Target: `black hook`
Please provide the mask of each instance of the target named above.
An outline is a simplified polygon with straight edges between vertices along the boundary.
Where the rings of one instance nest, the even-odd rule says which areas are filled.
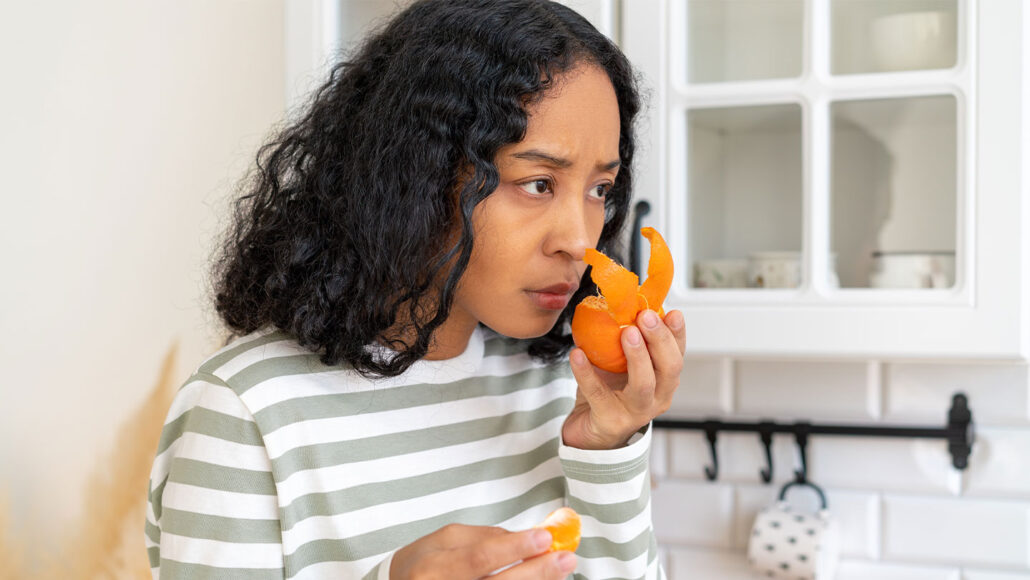
[[[798,447],[801,466],[799,470],[795,470],[795,482],[802,484],[808,483],[807,474],[807,445],[811,424],[806,422],[799,422],[795,424],[795,430],[796,442]]]
[[[766,458],[766,468],[761,470],[760,474],[763,482],[767,483],[771,482],[773,474],[773,465],[771,449],[772,441],[775,425],[772,421],[763,421],[759,423],[758,430],[760,434],[761,441],[763,445]]]
[[[712,462],[712,466],[704,469],[706,477],[709,481],[713,481],[717,478],[719,469],[716,445],[718,430],[718,424],[714,421],[705,421],[704,428],[711,452]]]

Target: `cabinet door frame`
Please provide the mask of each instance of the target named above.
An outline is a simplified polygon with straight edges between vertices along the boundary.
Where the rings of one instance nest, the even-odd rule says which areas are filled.
[[[966,151],[959,166],[957,244],[960,256],[956,288],[946,291],[856,289],[832,290],[817,282],[826,278],[829,248],[829,155],[828,140],[828,99],[805,78],[829,74],[829,0],[806,0],[806,45],[821,48],[812,53],[799,84],[806,119],[822,118],[803,129],[806,190],[803,240],[810,283],[798,290],[695,290],[687,288],[689,261],[685,185],[676,172],[676,159],[685,159],[684,90],[692,103],[725,103],[728,94],[724,87],[678,85],[673,69],[682,62],[683,38],[672,26],[683,13],[679,0],[636,0],[622,9],[622,46],[653,92],[647,122],[642,125],[640,161],[636,168],[636,196],[653,205],[643,222],[664,232],[677,258],[676,282],[665,307],[683,309],[688,328],[688,353],[717,354],[931,358],[1026,359],[1027,353],[1028,241],[1023,229],[1028,214],[1022,169],[1028,157],[1025,147],[1028,123],[1024,114],[1024,84],[1028,71],[1026,37],[1030,11],[1017,0],[960,0],[960,64],[951,72],[821,78],[822,86],[830,85],[837,99],[948,93],[948,86],[967,87],[958,102],[958,146]],[[737,104],[773,102],[757,97],[741,90]],[[763,81],[763,86],[776,94],[776,81]],[[935,90],[926,79],[944,79]]]
[[[340,23],[342,3],[347,0],[288,0],[283,3],[284,16],[285,76],[284,80],[287,111],[294,112],[327,74],[333,59],[341,46],[342,34]]]

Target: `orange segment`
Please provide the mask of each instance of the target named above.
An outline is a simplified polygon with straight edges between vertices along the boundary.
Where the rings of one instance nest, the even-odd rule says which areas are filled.
[[[533,527],[547,529],[552,534],[552,543],[548,551],[556,551],[560,550],[575,551],[579,545],[581,532],[581,522],[580,517],[572,508],[562,507],[548,515],[543,522]]]
[[[627,362],[620,343],[621,327],[608,310],[603,296],[588,296],[576,306],[571,325],[573,339],[577,346],[583,350],[589,360],[597,367],[615,373],[622,373],[627,371]]]

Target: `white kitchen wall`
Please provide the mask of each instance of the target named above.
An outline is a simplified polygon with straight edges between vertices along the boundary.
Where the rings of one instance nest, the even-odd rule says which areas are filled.
[[[49,0],[0,3],[0,67],[4,79],[0,99],[0,196],[0,371],[0,499],[9,498],[17,537],[43,551],[53,546],[84,504],[83,488],[90,475],[112,468],[103,461],[112,449],[114,433],[154,385],[164,353],[176,339],[180,346],[178,374],[181,378],[221,341],[206,295],[207,260],[233,188],[268,132],[284,116],[284,9],[282,0],[213,1],[209,0]]]
[[[809,420],[815,423],[890,424],[944,427],[952,393],[967,393],[978,434],[967,471],[954,470],[944,440],[811,436],[808,452],[809,474],[827,493],[830,510],[842,524],[843,548],[837,580],[1030,580],[1030,376],[1025,363],[953,363],[946,361],[769,360],[721,358],[688,358],[674,405],[666,416],[698,418],[713,417],[751,421],[766,418],[782,421]],[[745,553],[751,525],[759,509],[771,503],[798,463],[793,436],[776,435],[773,448],[774,481],[764,486],[758,474],[766,460],[757,434],[719,434],[718,444],[720,474],[716,482],[707,481],[702,470],[711,463],[708,445],[702,432],[661,430],[655,440],[653,506],[655,524],[669,580],[749,580],[761,577],[748,570]],[[802,504],[812,502],[804,491],[792,491],[789,498]]]

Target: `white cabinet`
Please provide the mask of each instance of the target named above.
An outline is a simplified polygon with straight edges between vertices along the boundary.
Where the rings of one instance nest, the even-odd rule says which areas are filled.
[[[688,325],[688,352],[804,356],[1023,358],[1027,357],[1029,255],[1025,182],[1027,122],[1024,118],[1029,8],[1019,0],[635,0],[621,4],[622,46],[653,90],[642,132],[635,194],[652,205],[642,223],[659,228],[673,248],[678,273],[666,307],[683,309]]]

